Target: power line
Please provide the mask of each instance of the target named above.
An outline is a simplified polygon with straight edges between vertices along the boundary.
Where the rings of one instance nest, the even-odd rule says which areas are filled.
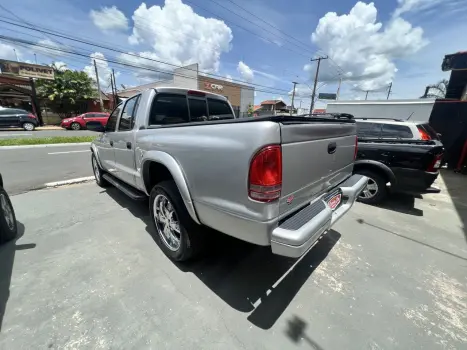
[[[131,53],[113,48],[93,43],[74,37],[64,35],[57,31],[54,32],[41,29],[33,28],[25,26],[20,24],[7,21],[1,19],[0,22],[8,23],[8,24],[32,30],[46,33],[73,41],[79,42],[88,45],[116,52],[141,59],[152,61],[162,64],[178,68],[183,68],[187,70],[196,71],[197,73],[197,70],[158,60],[151,58],[143,57],[136,54]],[[286,90],[249,82],[237,79],[231,79],[235,82],[267,88],[280,91],[287,92]],[[224,81],[224,77],[220,75],[211,73],[205,73],[206,75],[220,78]],[[40,46],[35,44],[31,45]]]
[[[69,51],[59,48],[35,43],[27,40],[0,35],[0,39],[8,42],[19,43],[31,46],[36,46],[46,48],[50,50],[56,51],[63,52],[88,58],[90,54],[86,54],[77,52]],[[147,66],[136,66],[128,63],[102,58],[94,57],[94,59],[102,61],[110,62],[116,64],[135,68],[139,70],[144,70],[173,75],[191,79],[198,79],[191,76],[184,75],[179,73],[171,72],[164,71],[152,68],[148,68]],[[257,91],[274,94],[278,94],[281,92],[275,91],[258,89],[254,89]],[[239,85],[234,85],[224,82],[225,86],[231,86],[236,87]],[[285,92],[288,90],[276,89]],[[277,88],[269,87],[275,89]]]

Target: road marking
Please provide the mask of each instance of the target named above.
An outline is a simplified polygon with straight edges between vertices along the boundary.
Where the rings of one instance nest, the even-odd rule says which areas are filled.
[[[87,176],[89,177],[84,177],[67,180],[58,181],[54,182],[47,183],[46,182],[45,187],[56,187],[60,186],[73,184],[91,181],[92,180],[94,180],[94,176]]]
[[[64,154],[73,153],[77,153],[90,152],[90,150],[81,150],[77,151],[70,151],[56,152],[48,153],[48,155]]]
[[[23,136],[32,136],[32,134],[20,133],[16,134],[6,134],[4,135],[0,134],[0,137],[8,137]]]

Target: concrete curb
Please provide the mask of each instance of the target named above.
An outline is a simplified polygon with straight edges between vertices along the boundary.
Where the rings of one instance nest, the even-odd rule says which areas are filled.
[[[54,182],[47,183],[43,186],[45,186],[45,188],[57,187],[61,186],[74,184],[88,182],[94,180],[94,176],[87,176],[89,177],[84,177],[67,180],[58,181]]]
[[[72,146],[76,146],[80,145],[84,146],[88,145],[88,146],[92,143],[88,142],[84,142],[80,143],[65,143],[49,144],[29,145],[8,146],[0,146],[0,150],[19,149],[38,148],[57,147]]]

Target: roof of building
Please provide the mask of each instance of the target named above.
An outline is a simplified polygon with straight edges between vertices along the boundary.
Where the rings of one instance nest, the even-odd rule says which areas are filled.
[[[263,106],[259,105],[255,105],[253,109],[255,111],[261,108]]]
[[[274,105],[280,103],[284,104],[285,105],[286,105],[284,101],[280,100],[266,100],[261,102],[261,105]]]

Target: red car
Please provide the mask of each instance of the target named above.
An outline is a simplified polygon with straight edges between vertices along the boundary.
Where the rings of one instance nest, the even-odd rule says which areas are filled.
[[[65,129],[78,130],[86,128],[86,123],[90,121],[96,121],[100,122],[104,126],[106,126],[108,119],[110,115],[109,113],[97,112],[88,112],[75,117],[63,119],[60,126]]]

